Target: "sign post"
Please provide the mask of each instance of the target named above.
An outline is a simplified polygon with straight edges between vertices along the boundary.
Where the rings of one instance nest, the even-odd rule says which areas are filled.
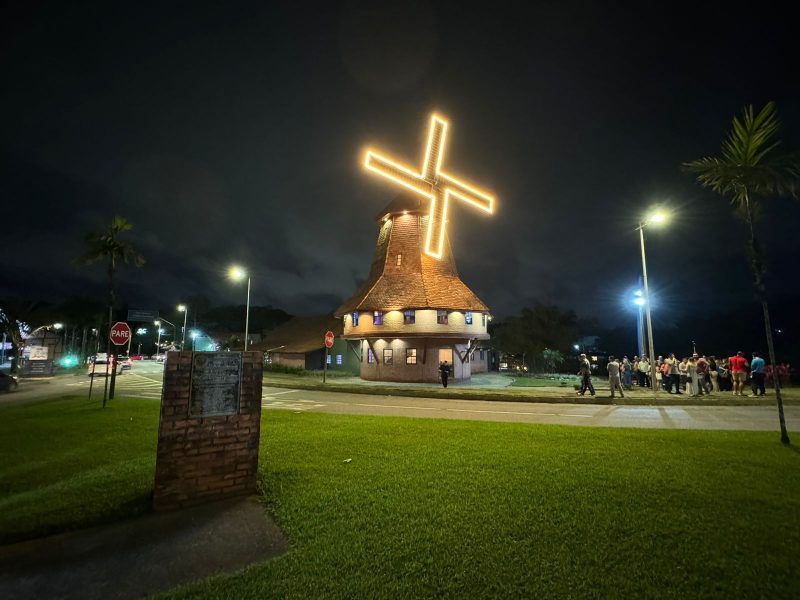
[[[329,350],[333,345],[335,337],[333,331],[327,331],[325,335],[324,341],[325,345],[325,355],[323,369],[323,383],[326,383],[327,364],[328,362]]]
[[[131,328],[126,322],[117,322],[112,327],[110,331],[110,339],[114,346],[112,353],[108,358],[107,368],[111,369],[110,377],[109,394],[108,396],[109,400],[114,398],[117,362],[118,347],[128,344],[131,339]]]

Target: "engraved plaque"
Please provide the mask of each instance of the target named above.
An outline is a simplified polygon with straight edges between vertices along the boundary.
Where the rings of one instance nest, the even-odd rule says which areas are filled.
[[[193,357],[191,376],[191,385],[189,415],[195,417],[204,417],[233,415],[239,413],[240,387],[242,364],[242,355],[237,352],[218,352],[214,353],[195,353]]]

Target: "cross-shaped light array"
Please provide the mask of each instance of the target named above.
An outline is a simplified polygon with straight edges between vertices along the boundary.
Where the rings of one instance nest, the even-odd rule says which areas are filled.
[[[444,243],[449,201],[451,197],[469,203],[488,213],[493,213],[494,198],[487,193],[473,187],[441,170],[446,142],[448,122],[434,113],[431,117],[426,151],[421,171],[417,172],[385,157],[370,149],[366,151],[364,163],[366,168],[392,180],[430,199],[429,218],[425,249],[426,254],[438,259],[442,257]]]

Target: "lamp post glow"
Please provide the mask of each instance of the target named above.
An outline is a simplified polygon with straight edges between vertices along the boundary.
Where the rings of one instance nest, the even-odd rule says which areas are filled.
[[[247,351],[249,331],[249,317],[250,297],[251,279],[248,273],[242,268],[238,266],[231,266],[228,271],[228,277],[233,281],[241,281],[247,278],[247,290],[246,313],[244,351]]]
[[[656,369],[657,369],[652,329],[651,312],[651,306],[648,283],[644,236],[644,228],[648,225],[660,225],[666,222],[667,218],[666,212],[658,211],[654,211],[644,220],[640,224],[638,228],[640,235],[642,262],[644,293],[644,305],[646,313],[646,317],[649,357],[651,369],[651,388],[654,395],[657,391],[656,384],[657,386]]]
[[[187,323],[188,309],[186,305],[181,304],[176,307],[179,312],[184,312],[184,322],[182,330],[182,341],[181,350],[183,351],[185,347],[186,327]]]

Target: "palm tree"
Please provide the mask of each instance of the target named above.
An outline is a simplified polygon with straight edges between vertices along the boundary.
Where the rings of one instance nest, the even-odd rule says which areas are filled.
[[[127,220],[120,216],[115,216],[109,228],[102,231],[89,233],[86,238],[86,250],[79,260],[84,264],[90,264],[100,261],[108,260],[107,268],[109,292],[108,317],[108,324],[109,330],[113,323],[113,309],[115,302],[114,276],[119,263],[133,264],[137,267],[141,267],[145,261],[142,255],[137,252],[129,242],[120,239],[121,234],[134,228]],[[111,353],[110,342],[107,338],[107,354]],[[112,368],[112,380],[115,372]],[[105,408],[105,392],[103,405]]]
[[[800,187],[800,158],[795,154],[779,154],[776,150],[780,143],[776,137],[779,127],[775,102],[769,102],[756,114],[752,105],[745,108],[740,118],[734,117],[731,131],[722,145],[721,155],[717,157],[706,157],[683,164],[684,168],[690,172],[695,173],[700,184],[730,199],[735,212],[748,226],[747,258],[752,275],[756,295],[762,306],[769,357],[773,367],[773,382],[776,393],[782,441],[785,445],[790,442],[786,428],[781,391],[779,385],[769,313],[765,280],[766,269],[763,248],[757,239],[755,225],[762,209],[760,198],[771,196],[789,196],[797,198]]]

